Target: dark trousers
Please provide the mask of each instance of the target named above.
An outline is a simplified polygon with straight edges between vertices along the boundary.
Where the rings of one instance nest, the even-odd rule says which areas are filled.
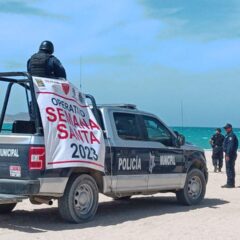
[[[217,147],[213,148],[212,158],[213,166],[216,167],[220,168],[221,169],[223,165],[223,151],[222,147]]]
[[[223,158],[212,158],[213,166],[215,167],[219,167],[217,168],[221,169],[223,165]]]
[[[237,156],[236,154],[235,156],[231,156],[229,160],[230,161],[226,161],[226,166],[227,180],[227,184],[233,186],[235,186],[235,163]]]

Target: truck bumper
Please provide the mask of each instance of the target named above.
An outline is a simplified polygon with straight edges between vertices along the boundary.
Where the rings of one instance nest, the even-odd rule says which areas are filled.
[[[3,204],[3,205],[5,204],[9,204],[21,202],[23,200],[27,198],[26,196],[17,195],[1,194],[0,195],[0,205]]]
[[[38,180],[24,180],[6,179],[0,179],[0,194],[6,194],[25,195],[31,195],[39,193],[40,185],[40,181]]]

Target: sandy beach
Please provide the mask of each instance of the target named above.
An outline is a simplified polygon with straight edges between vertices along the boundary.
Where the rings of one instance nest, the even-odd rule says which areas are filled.
[[[206,155],[209,168],[209,179],[205,199],[200,205],[192,207],[182,206],[177,203],[174,194],[159,194],[152,196],[138,196],[134,197],[129,201],[123,202],[115,201],[102,195],[100,197],[100,205],[96,216],[94,220],[88,223],[79,225],[69,224],[62,221],[59,217],[56,202],[52,208],[45,205],[31,205],[28,200],[18,204],[15,210],[11,215],[0,215],[0,240],[56,239],[60,240],[65,239],[97,240],[102,239],[112,239],[116,240],[123,239],[196,239],[239,239],[240,229],[239,227],[240,223],[240,153],[236,165],[237,172],[235,189],[223,189],[219,186],[225,184],[226,180],[225,171],[221,173],[214,173],[211,163],[211,152],[206,151]]]

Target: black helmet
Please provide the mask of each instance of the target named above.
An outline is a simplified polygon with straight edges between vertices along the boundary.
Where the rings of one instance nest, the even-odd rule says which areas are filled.
[[[224,129],[232,129],[232,125],[229,123],[227,123],[224,127]]]
[[[54,46],[52,42],[50,41],[46,41],[48,40],[44,41],[43,41],[40,46],[39,49],[40,50],[42,50],[50,54],[52,54],[54,51]]]

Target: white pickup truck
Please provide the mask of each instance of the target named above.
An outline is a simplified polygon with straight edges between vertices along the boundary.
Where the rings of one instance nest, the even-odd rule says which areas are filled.
[[[198,204],[204,198],[208,176],[206,161],[203,150],[186,143],[183,136],[171,130],[155,115],[138,110],[136,106],[127,104],[119,105],[107,105],[97,106],[93,97],[87,94],[92,104],[92,110],[104,133],[106,152],[104,162],[104,173],[90,168],[77,167],[50,169],[45,169],[45,153],[44,137],[37,103],[34,91],[32,78],[29,74],[21,72],[13,73],[0,73],[0,82],[6,84],[6,94],[2,104],[2,110],[0,120],[0,213],[7,213],[12,211],[17,203],[23,199],[29,198],[32,204],[39,204],[43,203],[52,204],[52,200],[58,200],[59,211],[64,220],[76,223],[83,222],[93,218],[98,208],[98,196],[100,192],[117,200],[130,199],[132,195],[143,194],[152,194],[162,192],[175,192],[178,202],[188,205]],[[16,98],[11,98],[15,86],[25,94],[25,98],[29,119],[15,118],[12,124],[7,123],[9,115],[7,115],[9,105],[17,104],[10,101]],[[70,146],[74,158],[79,158],[86,154],[85,150],[77,143]],[[38,163],[33,160],[37,157]]]

